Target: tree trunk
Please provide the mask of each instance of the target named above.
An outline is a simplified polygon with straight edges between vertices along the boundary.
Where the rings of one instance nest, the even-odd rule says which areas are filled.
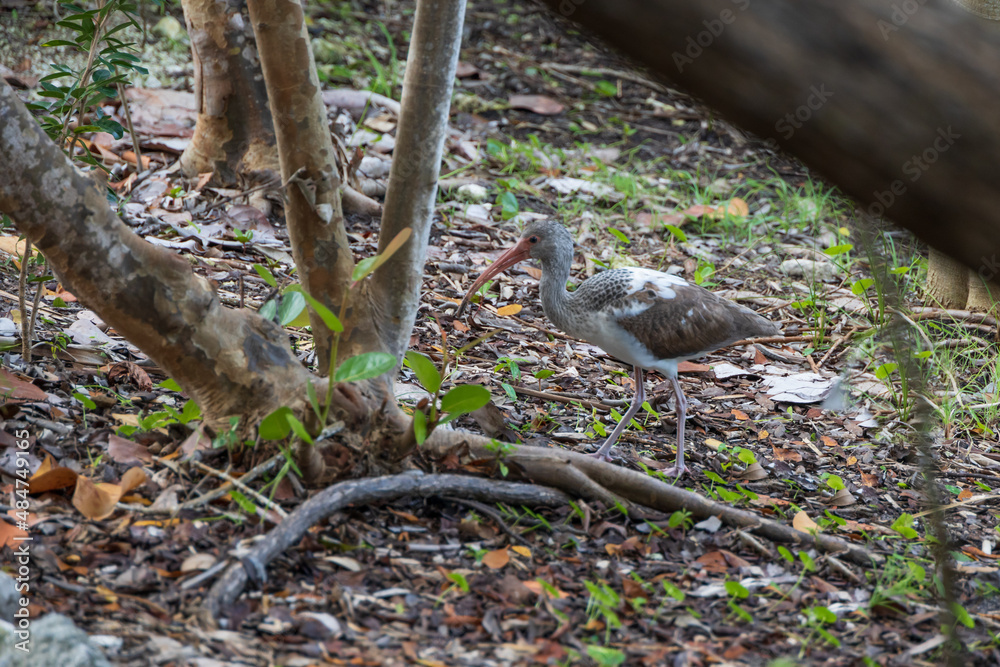
[[[978,18],[953,3],[904,3],[893,0],[686,0],[544,0],[554,11],[593,30],[615,46],[702,99],[736,123],[783,146],[863,203],[870,214],[888,216],[937,248],[992,278],[1000,273],[1000,206],[996,206],[996,164],[1000,149],[1000,24]]]
[[[280,406],[300,404],[309,374],[292,353],[283,329],[249,311],[223,307],[209,282],[194,274],[187,261],[136,236],[110,209],[104,194],[91,179],[80,174],[56,145],[46,135],[6,83],[0,81],[0,211],[9,215],[18,229],[39,248],[64,286],[125,338],[140,348],[169,373],[209,416],[247,415],[259,418]]]
[[[346,314],[352,325],[344,334],[344,339],[363,341],[363,351],[378,349],[371,316],[363,302],[348,294],[354,262],[345,231],[339,189],[341,183],[336,163],[339,155],[332,142],[301,4],[294,0],[248,0],[248,6],[261,57],[263,75],[268,89],[272,117],[274,121],[282,179],[286,184],[286,220],[294,258],[302,285],[309,294],[336,313]],[[320,316],[310,308],[310,319],[320,372],[325,372],[329,365],[333,336]]]
[[[968,301],[965,309],[975,312],[985,312],[996,314],[997,303],[1000,303],[1000,285],[994,281],[986,281],[982,279],[974,273],[970,271],[968,280],[969,290]]]
[[[259,75],[256,46],[252,31],[242,12],[246,4],[239,0],[183,0],[182,5],[192,48],[195,94],[199,109],[194,135],[180,159],[182,171],[188,176],[214,171],[216,182],[227,185],[236,184],[241,177],[258,182],[272,177],[278,168],[274,134],[264,82]]]
[[[931,248],[929,252],[927,283],[927,294],[933,302],[943,308],[952,309],[965,309],[968,300],[970,285],[970,271],[965,265],[938,250]]]
[[[373,276],[368,294],[377,317],[376,325],[386,350],[400,359],[409,345],[409,337],[417,314],[426,253],[435,202],[442,155],[447,130],[453,85],[458,60],[466,0],[421,0],[417,4],[413,33],[408,54],[395,147],[379,237],[380,254],[397,234],[407,227],[412,227],[413,235],[394,256],[391,264],[383,265]]]

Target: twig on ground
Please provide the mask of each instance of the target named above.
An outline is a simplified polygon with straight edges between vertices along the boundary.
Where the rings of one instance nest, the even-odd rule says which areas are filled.
[[[192,460],[191,463],[196,467],[205,472],[224,480],[234,487],[238,489],[243,493],[253,498],[259,503],[268,509],[273,511],[283,519],[287,516],[287,512],[275,503],[255,490],[246,485],[246,483],[233,477],[227,473],[213,468],[197,460]]]
[[[912,307],[910,317],[915,320],[934,319],[955,320],[975,324],[985,324],[994,327],[1000,327],[1000,323],[992,316],[986,313],[982,313],[963,310],[946,309],[930,307]]]
[[[185,502],[180,505],[179,509],[183,510],[196,508],[207,504],[228,493],[233,483],[227,480],[227,483],[194,499]],[[239,482],[244,486],[254,480],[261,475],[271,471],[283,458],[283,454],[276,454],[253,468],[240,478]]]
[[[579,404],[587,408],[593,409],[606,414],[613,407],[617,407],[591,401],[561,394],[541,391],[532,389],[519,385],[510,385],[516,392],[537,398],[569,404]]]

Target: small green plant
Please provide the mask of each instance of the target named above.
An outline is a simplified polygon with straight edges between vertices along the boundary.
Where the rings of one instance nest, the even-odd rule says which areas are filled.
[[[817,635],[834,647],[840,648],[841,642],[828,631],[825,626],[834,624],[837,620],[837,616],[826,607],[822,606],[813,606],[803,610],[805,617],[805,623],[810,629],[810,634],[802,648],[799,657],[804,657],[807,645],[811,642],[813,637]]]
[[[344,329],[342,321],[348,301],[346,293],[341,302],[341,311],[339,317],[322,303],[310,295],[299,285],[294,285],[285,291],[297,292],[333,334],[329,354],[328,383],[325,400],[321,406],[315,386],[311,382],[307,387],[307,397],[318,423],[325,426],[329,417],[332,401],[334,383],[355,382],[376,377],[385,373],[397,365],[394,355],[382,352],[367,352],[346,359],[338,365],[337,360],[340,337]],[[310,445],[314,444],[314,434],[309,433],[304,424],[292,414],[291,407],[282,406],[263,419],[257,431],[261,438],[267,440],[283,440],[293,432],[302,441]],[[383,253],[359,261],[352,272],[352,282],[347,288],[348,292],[353,289],[393,255],[409,238],[412,232],[411,228],[404,228],[387,246]],[[267,281],[267,275],[258,268],[258,273]]]
[[[748,598],[750,593],[740,582],[727,580],[724,584],[725,589],[730,596],[727,605],[734,614],[749,624],[754,622],[753,616],[742,607],[737,600],[744,600]]]
[[[162,410],[151,412],[139,418],[137,426],[123,425],[118,427],[118,433],[123,436],[129,436],[137,431],[148,432],[158,428],[164,428],[173,424],[186,424],[201,418],[201,408],[190,398],[179,411],[172,406],[164,405]]]
[[[83,426],[87,427],[87,411],[90,410],[92,411],[96,409],[97,405],[88,395],[78,391],[73,393],[72,396],[80,402],[83,408],[82,413]]]
[[[621,598],[607,583],[598,584],[585,579],[584,584],[590,596],[587,603],[587,613],[589,618],[594,619],[598,617],[603,617],[605,628],[605,643],[609,642],[611,630],[623,627],[617,611],[621,606]]]
[[[464,414],[475,411],[490,401],[490,393],[486,388],[479,385],[459,385],[452,388],[442,395],[442,385],[449,372],[450,359],[446,351],[440,371],[426,355],[413,351],[407,351],[403,363],[414,372],[420,385],[431,395],[429,400],[421,401],[413,412],[413,422],[414,434],[418,445],[423,443],[433,430],[439,425],[447,423]],[[467,346],[458,353],[464,352]]]

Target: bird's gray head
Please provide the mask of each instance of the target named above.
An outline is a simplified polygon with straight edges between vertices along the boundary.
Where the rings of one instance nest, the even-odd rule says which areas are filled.
[[[553,220],[541,220],[532,222],[525,227],[521,235],[521,239],[527,241],[530,245],[529,256],[544,263],[553,261],[561,254],[572,253],[573,241],[571,234],[562,224]]]

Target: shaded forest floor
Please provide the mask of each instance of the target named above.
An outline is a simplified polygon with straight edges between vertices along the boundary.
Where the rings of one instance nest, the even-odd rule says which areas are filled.
[[[678,274],[781,321],[787,340],[727,349],[681,367],[689,407],[690,474],[680,485],[797,526],[850,538],[886,558],[880,567],[861,568],[810,550],[794,552],[709,520],[694,525],[683,513],[635,522],[615,508],[583,503],[557,510],[488,506],[456,498],[401,501],[342,512],[272,564],[264,588],[245,594],[226,614],[224,630],[200,630],[194,618],[216,567],[240,540],[254,540],[281,519],[247,488],[291,511],[308,493],[281,469],[280,456],[245,488],[211,496],[226,481],[212,471],[244,472],[249,465],[232,460],[224,432],[211,439],[198,429],[199,415],[145,357],[104,327],[52,279],[46,285],[35,361],[26,365],[19,355],[16,236],[4,237],[0,318],[4,374],[12,389],[1,409],[0,476],[9,490],[18,430],[29,431],[36,477],[31,503],[35,584],[32,615],[60,611],[100,640],[111,663],[125,665],[480,665],[939,664],[944,644],[910,419],[922,399],[902,383],[897,354],[915,354],[935,420],[930,432],[940,464],[969,664],[996,664],[997,592],[997,397],[1000,380],[995,319],[935,309],[924,301],[925,257],[908,235],[890,229],[858,233],[849,202],[800,164],[768,148],[529,4],[476,3],[470,6],[421,311],[411,346],[437,360],[490,331],[490,337],[458,357],[451,382],[484,384],[495,396],[489,408],[454,424],[498,438],[592,451],[633,396],[629,369],[590,346],[553,331],[537,303],[537,269],[524,265],[490,287],[472,319],[455,320],[454,308],[476,275],[536,216],[561,219],[577,238],[574,282],[608,267],[638,265]],[[195,119],[184,46],[162,36],[148,50],[178,56],[150,75],[168,90],[134,90],[132,115],[154,167],[135,179],[124,155],[129,140],[94,137],[119,189],[121,215],[138,233],[185,255],[233,307],[261,307],[273,296],[253,265],[266,265],[283,285],[293,280],[287,238],[279,217],[265,219],[245,204],[214,206],[237,192],[186,180],[171,169]],[[371,88],[398,99],[411,15],[397,6],[355,3],[315,11],[314,49],[327,87]],[[676,425],[667,383],[652,374],[650,408],[621,439],[617,463],[656,474],[673,462]],[[363,177],[377,199],[391,151],[394,116],[376,107],[329,109],[341,141],[364,150]],[[21,12],[16,24],[6,12],[4,65],[32,91],[50,55],[15,32],[53,19]],[[76,474],[111,484],[137,465],[147,472],[145,485],[120,489],[111,516],[72,502]],[[894,287],[903,291],[912,348],[893,349],[879,305]],[[374,253],[379,221],[355,215],[347,227],[358,258]],[[405,368],[396,389],[405,405],[419,401],[423,392]],[[304,363],[312,363],[308,334],[289,328]],[[0,521],[0,544],[12,548],[18,528]],[[874,256],[887,260],[886,278],[871,269]],[[453,470],[449,461],[422,461],[426,469]]]

